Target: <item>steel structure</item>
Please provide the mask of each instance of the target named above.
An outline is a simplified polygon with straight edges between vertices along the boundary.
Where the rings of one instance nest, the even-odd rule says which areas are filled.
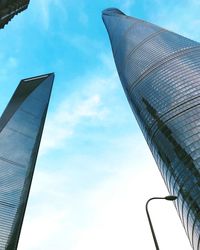
[[[200,250],[200,44],[196,42],[157,26],[139,19],[130,17],[126,15],[118,9],[111,8],[103,11],[102,17],[108,32],[117,69],[125,92],[131,107],[152,153],[156,161],[161,173],[170,193],[178,197],[175,203],[177,210],[193,248],[196,250]]]
[[[4,112],[0,120],[0,250],[13,250],[17,249],[18,242],[27,202],[32,179],[38,152],[42,133],[46,115],[54,77],[53,73],[45,75],[39,76],[22,80],[16,90]]]
[[[4,27],[14,16],[28,8],[28,7],[30,0],[0,0],[0,29]]]

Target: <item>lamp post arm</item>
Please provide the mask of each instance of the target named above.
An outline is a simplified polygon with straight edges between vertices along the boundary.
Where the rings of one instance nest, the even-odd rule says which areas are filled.
[[[150,198],[146,203],[146,210],[147,216],[149,223],[153,238],[156,249],[157,250],[159,250],[159,248],[155,233],[153,228],[153,224],[152,224],[148,209],[148,205],[151,200],[156,199],[163,199],[165,198],[157,197],[153,197],[155,198]]]
[[[154,197],[149,199],[146,203],[146,211],[148,220],[150,227],[154,242],[156,249],[157,250],[159,250],[159,248],[155,233],[153,227],[149,213],[148,209],[148,205],[151,200],[158,199],[164,199],[169,201],[173,201],[177,199],[177,196],[171,195],[164,197]]]

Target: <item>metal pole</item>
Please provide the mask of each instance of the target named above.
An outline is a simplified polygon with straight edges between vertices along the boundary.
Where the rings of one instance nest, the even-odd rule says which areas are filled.
[[[159,248],[155,233],[153,227],[153,225],[151,221],[150,215],[148,209],[148,205],[151,200],[158,199],[163,199],[172,201],[178,198],[175,196],[167,196],[165,197],[154,197],[149,199],[146,203],[146,211],[148,220],[150,227],[154,242],[156,249],[157,250],[159,250]]]

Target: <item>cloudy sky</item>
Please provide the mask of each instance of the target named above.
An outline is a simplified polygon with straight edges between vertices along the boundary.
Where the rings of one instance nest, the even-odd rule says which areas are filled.
[[[112,56],[109,40],[101,18],[101,11],[108,7],[116,7],[128,14],[154,23],[198,41],[200,37],[199,24],[200,1],[196,0],[184,0],[175,2],[174,0],[75,0],[32,0],[28,9],[14,18],[0,33],[1,52],[0,57],[1,64],[0,71],[0,111],[2,112],[20,80],[21,79],[51,72],[55,72],[56,76],[49,110],[26,213],[19,243],[19,250],[119,250],[144,249],[153,250],[154,246],[145,212],[145,201],[152,196],[164,196],[168,194],[163,181],[131,111],[118,78]],[[164,201],[153,201],[150,210],[161,250],[178,249],[187,250],[191,249],[190,245],[172,202]]]

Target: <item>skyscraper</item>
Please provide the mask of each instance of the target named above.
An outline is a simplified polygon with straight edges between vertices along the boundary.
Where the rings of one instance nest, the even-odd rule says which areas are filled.
[[[14,16],[28,8],[28,7],[30,0],[0,0],[0,28],[4,28],[4,27]]]
[[[177,210],[193,249],[200,250],[200,44],[196,42],[157,26],[139,19],[127,16],[118,9],[111,8],[103,11],[103,20],[107,29],[111,43],[114,57],[119,76],[130,105],[153,155],[159,168],[170,194],[179,197],[175,203]]]
[[[54,74],[52,73],[22,80],[13,95],[0,120],[0,250],[16,250],[18,242],[21,228],[25,211],[29,193],[34,170],[42,133],[48,106],[50,96],[54,78]]]

